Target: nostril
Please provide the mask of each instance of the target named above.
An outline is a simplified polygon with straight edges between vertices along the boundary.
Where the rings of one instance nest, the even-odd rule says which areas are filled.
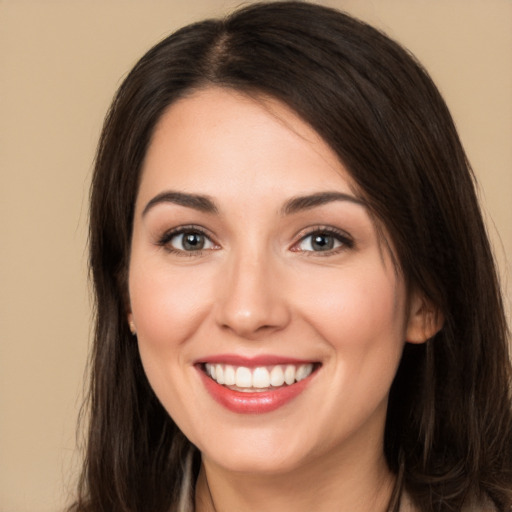
[[[279,297],[275,298],[259,304],[255,302],[250,306],[243,306],[234,300],[230,303],[218,304],[217,317],[217,322],[220,328],[225,331],[230,331],[241,337],[248,338],[265,335],[281,330],[289,323],[290,317],[288,310],[283,299]]]

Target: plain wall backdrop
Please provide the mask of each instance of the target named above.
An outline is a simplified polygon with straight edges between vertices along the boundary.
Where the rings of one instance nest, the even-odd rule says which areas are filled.
[[[76,419],[82,399],[83,381],[91,328],[87,268],[87,195],[95,149],[105,111],[122,78],[147,49],[179,26],[203,18],[225,14],[242,2],[238,0],[0,0],[0,451],[0,512],[45,512],[61,510],[73,494],[80,457],[75,441]],[[512,253],[512,0],[333,0],[322,3],[340,8],[376,25],[410,49],[428,69],[450,107],[480,185],[480,193],[504,282],[512,269],[505,256]],[[508,285],[508,312],[512,300]]]

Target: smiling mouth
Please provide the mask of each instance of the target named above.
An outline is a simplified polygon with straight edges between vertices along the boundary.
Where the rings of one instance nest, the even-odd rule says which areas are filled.
[[[267,392],[279,388],[288,387],[309,377],[321,365],[317,363],[293,364],[280,364],[268,366],[259,366],[252,368],[227,364],[215,363],[204,363],[201,365],[204,373],[211,379],[217,383],[234,391],[250,393]]]

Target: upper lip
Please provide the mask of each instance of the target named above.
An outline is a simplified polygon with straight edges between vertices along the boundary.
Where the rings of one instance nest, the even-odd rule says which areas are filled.
[[[318,362],[310,359],[303,359],[285,356],[275,355],[261,355],[250,357],[233,354],[219,354],[205,357],[197,360],[195,364],[202,364],[206,363],[215,364],[226,364],[234,366],[255,367],[279,365],[291,364],[298,365]]]

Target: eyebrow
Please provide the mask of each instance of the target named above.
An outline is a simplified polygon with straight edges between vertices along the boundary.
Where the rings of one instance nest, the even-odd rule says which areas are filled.
[[[166,203],[171,203],[190,208],[206,213],[212,213],[210,214],[218,213],[218,209],[212,199],[207,196],[173,191],[164,191],[153,198],[147,203],[141,215],[145,216],[149,210],[159,204]]]
[[[337,201],[347,201],[362,206],[367,207],[366,203],[362,200],[352,195],[339,192],[334,192],[329,191],[316,193],[310,195],[300,196],[292,198],[285,203],[281,211],[282,215],[289,215]]]
[[[141,215],[145,216],[149,210],[159,204],[166,203],[170,203],[194,209],[205,213],[218,214],[218,209],[213,200],[209,196],[172,191],[164,191],[153,198],[147,203]],[[337,201],[347,201],[362,206],[366,206],[365,202],[351,195],[339,192],[326,191],[303,196],[294,197],[288,200],[281,209],[281,214],[284,216],[289,215]]]

